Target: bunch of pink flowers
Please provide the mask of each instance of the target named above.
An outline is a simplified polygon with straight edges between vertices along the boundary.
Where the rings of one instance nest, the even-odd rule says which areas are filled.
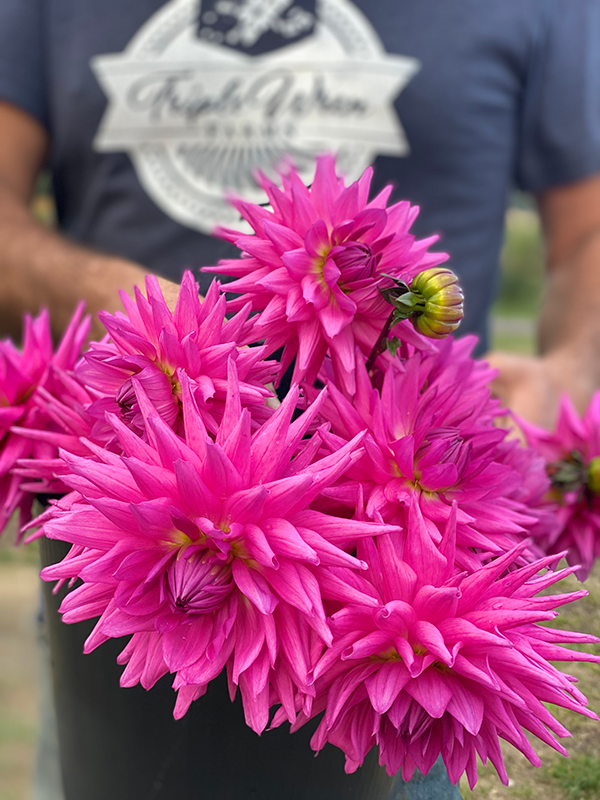
[[[336,174],[332,158],[321,158],[310,190],[292,170],[279,188],[263,178],[270,209],[239,202],[237,206],[255,233],[221,232],[243,250],[243,258],[220,264],[217,271],[237,277],[226,288],[240,295],[228,304],[217,281],[202,302],[191,274],[186,272],[176,308],[171,312],[152,277],[134,299],[123,297],[125,313],[102,316],[110,337],[93,345],[68,375],[73,394],[41,393],[39,404],[55,428],[34,437],[61,451],[19,460],[11,478],[44,488],[57,479],[68,489],[37,521],[39,533],[73,545],[64,560],[42,571],[46,581],[79,581],[60,607],[65,623],[98,618],[84,648],[87,653],[112,637],[131,636],[120,656],[123,686],[151,687],[167,672],[173,676],[176,718],[226,669],[232,697],[240,690],[247,724],[261,734],[275,705],[274,726],[288,720],[294,729],[324,711],[311,745],[318,751],[329,741],[345,751],[347,772],[356,770],[374,745],[389,773],[427,772],[441,753],[453,782],[466,772],[471,786],[477,781],[476,756],[491,761],[507,783],[498,738],[506,739],[539,765],[525,731],[565,753],[555,737],[568,733],[543,703],[549,702],[595,718],[571,678],[552,665],[554,661],[600,661],[599,657],[559,647],[562,642],[595,643],[596,637],[544,627],[559,607],[586,593],[540,597],[540,592],[576,569],[555,570],[561,554],[540,558],[535,543],[556,534],[546,497],[550,484],[543,459],[494,424],[502,411],[490,395],[491,369],[470,357],[473,339],[446,340],[462,316],[462,294],[442,254],[427,250],[436,239],[417,241],[408,230],[418,210],[404,202],[387,207],[388,189],[369,202],[370,170],[348,187]],[[294,363],[291,390],[274,411],[266,384],[278,383],[281,366],[267,357],[283,347],[282,370]]]

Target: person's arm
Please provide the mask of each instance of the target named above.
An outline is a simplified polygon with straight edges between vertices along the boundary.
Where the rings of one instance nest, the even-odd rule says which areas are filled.
[[[99,253],[71,242],[36,221],[29,210],[36,179],[44,163],[49,145],[48,134],[44,127],[27,113],[10,104],[0,101],[0,336],[19,336],[22,314],[27,311],[35,313],[42,307],[49,308],[54,334],[59,335],[69,320],[78,301],[84,298],[88,310],[95,315],[101,309],[113,311],[121,307],[117,290],[131,291],[135,284],[143,287],[146,270],[140,265],[118,257]],[[176,296],[177,286],[167,281],[161,281],[163,290],[171,301]],[[101,335],[103,329],[95,319],[93,334]]]
[[[552,427],[556,419],[559,398],[562,391],[569,394],[580,412],[584,411],[593,393],[600,385],[600,175],[546,191],[538,199],[546,244],[547,281],[538,331],[539,358],[530,358],[494,351],[486,356],[491,364],[501,370],[494,387],[502,401],[518,414],[545,427]]]

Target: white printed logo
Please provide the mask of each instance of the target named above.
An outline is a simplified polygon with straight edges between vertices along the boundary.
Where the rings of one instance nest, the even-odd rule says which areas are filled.
[[[256,203],[265,200],[253,177],[260,170],[273,178],[279,166],[291,159],[307,182],[312,180],[316,155],[335,151],[340,171],[355,180],[377,155],[406,156],[409,146],[392,103],[420,67],[417,59],[387,54],[369,20],[348,0],[317,0],[316,16],[287,0],[219,0],[203,13],[200,0],[171,0],[149,19],[121,54],[101,55],[92,59],[92,67],[110,102],[93,144],[98,151],[128,151],[143,187],[158,205],[176,221],[209,234],[217,224],[240,228],[239,215],[226,201],[227,194],[236,194]],[[267,32],[295,41],[259,55],[249,55],[232,47],[253,45]],[[217,24],[220,13],[234,19],[225,33]],[[299,39],[304,30],[313,32]]]
[[[221,41],[232,46],[241,44],[247,47],[254,45],[265,32],[272,31],[287,40],[313,28],[315,21],[313,14],[298,6],[292,5],[293,0],[217,0],[214,8],[201,13],[200,35],[213,41],[220,39],[219,32],[210,26],[218,22],[221,16],[232,18],[236,21]]]

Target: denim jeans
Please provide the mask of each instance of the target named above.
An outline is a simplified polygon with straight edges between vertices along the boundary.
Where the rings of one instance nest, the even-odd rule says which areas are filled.
[[[408,782],[403,781],[399,773],[394,782],[392,790],[389,796],[389,800],[462,800],[459,788],[450,782],[446,769],[440,756],[426,777],[416,769],[413,778]]]

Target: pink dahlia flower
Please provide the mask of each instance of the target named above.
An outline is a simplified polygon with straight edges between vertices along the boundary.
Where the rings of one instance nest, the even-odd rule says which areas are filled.
[[[403,344],[395,357],[384,353],[377,362],[378,372],[370,378],[364,365],[364,357],[357,357],[356,392],[351,402],[329,380],[329,390],[321,414],[332,424],[332,434],[323,434],[333,450],[366,428],[370,435],[365,440],[365,455],[347,474],[353,479],[327,489],[325,495],[355,508],[359,487],[365,499],[367,518],[381,518],[406,529],[411,508],[415,507],[431,537],[431,548],[438,548],[454,501],[457,506],[457,566],[472,573],[491,557],[503,554],[522,540],[523,535],[549,530],[555,523],[542,502],[549,485],[541,457],[507,437],[507,431],[493,425],[500,406],[490,397],[489,384],[495,373],[486,364],[470,358],[474,337],[466,337],[458,341],[447,339],[434,345],[427,339],[427,353]]]
[[[600,391],[594,396],[585,414],[580,418],[568,396],[562,396],[556,431],[551,433],[522,419],[518,421],[529,443],[545,460],[552,487],[548,502],[557,519],[557,527],[540,538],[539,545],[546,552],[551,554],[566,550],[568,563],[579,566],[576,575],[582,581],[586,579],[596,558],[600,557]]]
[[[368,198],[372,172],[369,167],[358,181],[347,187],[336,174],[333,156],[324,156],[318,160],[313,185],[308,189],[294,170],[282,178],[282,190],[262,176],[261,184],[267,194],[272,210],[236,199],[232,202],[255,231],[252,235],[221,229],[217,233],[237,245],[243,252],[242,259],[221,261],[218,266],[204,269],[236,277],[226,288],[241,295],[229,306],[235,309],[250,301],[253,309],[262,312],[254,330],[256,337],[265,340],[269,353],[283,345],[283,370],[296,358],[293,380],[314,381],[327,350],[331,355],[338,381],[349,395],[354,392],[354,362],[356,345],[368,356],[393,310],[378,289],[394,285],[387,275],[410,280],[416,273],[447,260],[446,254],[426,252],[438,237],[418,241],[408,232],[419,210],[405,201],[386,207],[392,187],[388,187],[370,202]]]
[[[64,454],[70,472],[62,478],[74,491],[45,515],[43,530],[46,535],[74,544],[66,560],[43,571],[45,580],[79,578],[84,583],[66,596],[61,608],[66,623],[100,616],[84,648],[88,653],[110,637],[133,635],[120,660],[127,665],[121,681],[125,687],[139,682],[147,689],[166,672],[174,673],[179,694],[174,715],[182,717],[190,703],[228,665],[232,688],[240,687],[248,724],[259,733],[267,725],[269,705],[277,699],[293,711],[293,693],[301,689],[308,693],[307,676],[314,639],[332,643],[321,593],[347,599],[357,595],[331,573],[337,568],[366,569],[365,563],[350,554],[361,537],[395,531],[395,527],[348,519],[335,519],[311,509],[311,502],[359,457],[360,434],[333,455],[314,461],[315,448],[304,437],[320,405],[319,401],[295,422],[290,422],[299,393],[294,387],[278,410],[253,434],[249,410],[242,407],[235,363],[230,357],[227,399],[214,442],[209,435],[195,397],[193,382],[181,371],[181,393],[185,440],[178,436],[151,404],[140,377],[130,378],[148,441],[137,436],[116,414],[107,415],[123,455],[87,443],[95,459]]]
[[[23,347],[20,352],[9,339],[0,343],[0,533],[16,508],[20,508],[21,526],[29,520],[33,498],[22,476],[13,472],[18,460],[51,458],[57,451],[56,445],[22,435],[24,431],[57,430],[43,407],[42,396],[64,398],[70,391],[67,371],[72,370],[80,357],[82,348],[89,331],[90,319],[84,316],[84,306],[80,303],[55,352],[53,347],[48,313],[44,309],[36,319],[25,315]]]
[[[600,657],[559,647],[562,642],[596,643],[597,637],[549,628],[539,624],[556,617],[555,608],[585,595],[586,591],[552,596],[538,594],[572,572],[574,568],[540,573],[560,559],[560,554],[508,572],[525,547],[523,543],[470,576],[454,573],[456,514],[450,516],[438,557],[432,560],[418,514],[413,509],[406,543],[387,535],[358,543],[358,554],[370,565],[363,577],[372,579],[372,601],[349,604],[332,615],[333,646],[324,650],[313,671],[316,694],[310,713],[303,709],[292,729],[300,727],[310,715],[325,712],[310,744],[318,752],[328,741],[345,751],[347,773],[357,769],[372,746],[379,745],[380,762],[391,776],[401,769],[403,778],[408,781],[416,768],[426,774],[441,754],[453,783],[466,771],[471,789],[477,781],[476,756],[492,761],[503,783],[508,783],[498,738],[508,740],[537,767],[541,763],[524,731],[530,732],[562,754],[568,754],[555,737],[570,735],[544,703],[551,703],[596,719],[584,696],[574,686],[575,679],[559,671],[550,661],[600,661]],[[275,724],[284,716],[279,711]]]
[[[168,425],[181,433],[181,384],[179,374],[183,369],[191,383],[196,404],[209,431],[215,434],[224,411],[227,386],[227,362],[232,357],[237,366],[240,398],[243,407],[250,407],[254,418],[264,419],[270,410],[264,405],[271,392],[264,386],[276,377],[279,366],[275,361],[264,362],[265,347],[238,347],[240,339],[256,340],[249,332],[253,323],[248,320],[250,303],[231,319],[225,319],[226,301],[218,282],[212,283],[204,300],[200,300],[198,288],[190,271],[184,274],[174,313],[169,310],[156,279],[152,275],[146,278],[147,300],[136,287],[134,300],[124,293],[120,294],[126,312],[113,315],[103,312],[99,315],[111,338],[91,345],[76,376],[87,387],[101,396],[88,411],[99,420],[91,438],[99,442],[113,434],[105,424],[105,412],[115,413],[136,433],[143,434],[143,418],[133,386],[133,376],[141,383],[150,401]]]

